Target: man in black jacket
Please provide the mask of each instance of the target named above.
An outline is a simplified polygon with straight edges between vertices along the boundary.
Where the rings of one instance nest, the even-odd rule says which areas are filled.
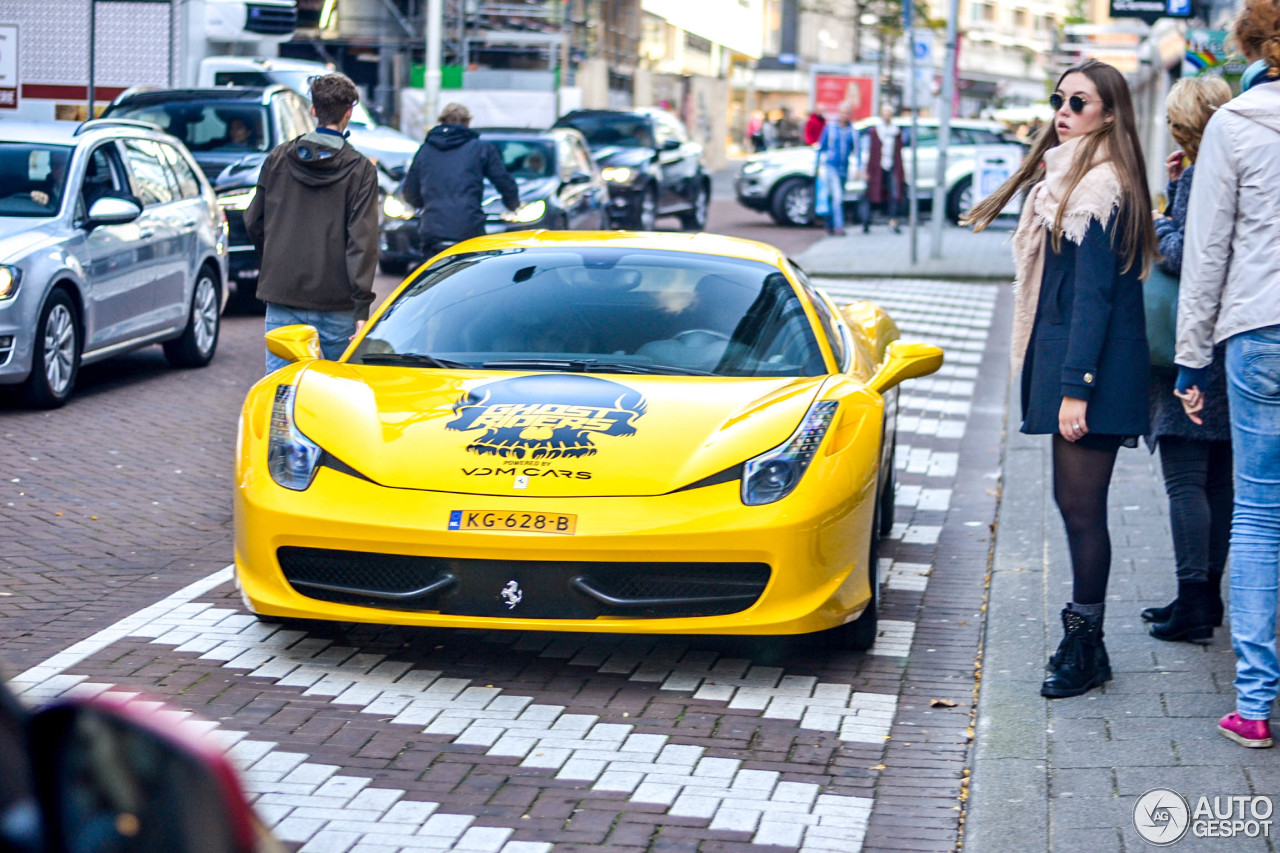
[[[403,194],[410,205],[421,210],[420,225],[424,251],[429,257],[445,246],[485,234],[485,215],[481,204],[485,177],[498,189],[506,208],[513,211],[519,206],[519,195],[516,183],[509,175],[497,150],[468,127],[472,117],[466,107],[452,102],[446,106],[415,156],[404,181]]]
[[[318,77],[311,85],[312,107],[319,128],[274,148],[261,169],[254,198],[245,214],[245,227],[262,260],[257,296],[266,303],[266,330],[301,323],[317,328],[324,358],[337,359],[368,316],[374,298],[372,288],[378,253],[378,190],[375,166],[346,142],[345,131],[359,94],[353,81],[338,73]],[[288,363],[268,351],[267,370],[272,371]]]

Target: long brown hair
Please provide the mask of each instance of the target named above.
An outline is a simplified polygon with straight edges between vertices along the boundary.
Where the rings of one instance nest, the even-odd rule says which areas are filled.
[[[1124,260],[1123,273],[1138,266],[1144,279],[1157,251],[1157,242],[1151,215],[1147,212],[1151,204],[1144,159],[1137,132],[1133,104],[1125,78],[1113,67],[1100,61],[1089,59],[1066,70],[1057,81],[1058,88],[1065,77],[1073,73],[1082,73],[1094,83],[1106,114],[1113,118],[1084,137],[1066,180],[1066,190],[1051,230],[1053,251],[1060,252],[1063,229],[1062,221],[1067,208],[1067,200],[1087,171],[1093,166],[1101,146],[1114,167],[1121,185],[1121,198],[1117,224],[1119,229],[1119,250]],[[1059,144],[1056,124],[1051,121],[1040,133],[1032,149],[1015,174],[998,189],[972,209],[964,222],[980,232],[996,218],[1014,196],[1043,179],[1042,161],[1047,150]]]
[[[1266,75],[1272,79],[1280,77],[1280,0],[1246,0],[1233,25],[1232,36],[1247,55],[1265,59],[1269,67]]]

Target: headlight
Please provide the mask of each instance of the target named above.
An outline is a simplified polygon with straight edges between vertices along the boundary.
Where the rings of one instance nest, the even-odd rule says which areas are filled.
[[[632,169],[625,167],[606,167],[601,170],[601,176],[605,181],[621,183],[625,183],[631,180],[632,176]]]
[[[790,493],[800,481],[832,421],[838,407],[836,401],[820,401],[812,406],[797,429],[784,444],[746,462],[742,484],[742,502],[748,506],[762,505],[778,501]]]
[[[762,161],[753,161],[745,163],[741,170],[741,174],[748,175],[758,173],[764,170],[766,164]]]
[[[500,219],[505,222],[516,223],[530,223],[542,218],[546,211],[546,201],[538,200],[521,205],[516,211],[505,211],[500,215]]]
[[[17,292],[21,277],[21,270],[16,267],[5,265],[0,265],[0,302],[13,298]]]
[[[298,491],[306,490],[312,481],[323,453],[322,449],[299,431],[294,422],[293,412],[296,385],[278,385],[276,391],[269,431],[268,466],[273,480],[282,487]]]
[[[385,199],[383,205],[383,214],[389,218],[407,220],[412,218],[414,214],[413,210],[402,202],[399,198],[393,195],[388,195]]]
[[[256,186],[246,189],[235,190],[217,195],[218,204],[224,209],[242,211],[248,209],[256,194]]]

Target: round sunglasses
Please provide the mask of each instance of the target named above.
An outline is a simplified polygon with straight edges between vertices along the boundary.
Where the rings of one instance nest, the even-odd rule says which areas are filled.
[[[1049,104],[1055,112],[1061,109],[1065,101],[1069,106],[1073,113],[1080,114],[1084,111],[1086,105],[1089,101],[1078,95],[1074,95],[1067,99],[1058,93],[1054,93],[1049,96]]]

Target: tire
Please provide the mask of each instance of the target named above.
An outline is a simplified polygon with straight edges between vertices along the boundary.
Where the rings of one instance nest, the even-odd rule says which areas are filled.
[[[163,343],[164,354],[171,366],[189,368],[204,367],[211,361],[216,351],[220,329],[221,308],[219,291],[215,276],[207,267],[203,267],[198,274],[189,311],[187,325],[180,337]]]
[[[651,185],[644,190],[638,201],[636,207],[632,213],[630,225],[632,230],[643,231],[654,231],[656,227],[658,201],[656,188]]]
[[[21,388],[24,400],[29,406],[45,409],[57,408],[65,404],[73,389],[78,371],[82,347],[81,334],[76,308],[69,294],[61,288],[55,288],[49,295],[40,313],[33,353],[31,373]]]
[[[894,460],[896,453],[896,434],[890,456],[889,472],[879,502],[879,515],[878,536],[887,537],[892,529],[895,517],[895,510],[896,466]]]
[[[972,176],[966,176],[959,181],[948,194],[946,201],[946,211],[947,219],[953,224],[958,224],[962,215],[967,213],[972,204]]]
[[[780,183],[773,192],[770,205],[770,214],[777,224],[785,226],[806,227],[814,223],[813,206],[814,200],[813,179],[802,177],[791,177]]]
[[[389,275],[401,277],[407,274],[409,267],[409,262],[402,260],[379,259],[379,268],[382,273]]]
[[[684,230],[698,232],[706,230],[710,197],[710,188],[706,183],[702,183],[699,187],[693,201],[693,205],[689,211],[680,214],[681,225]]]
[[[855,620],[824,632],[828,648],[839,651],[865,651],[871,648],[875,641],[878,629],[878,605],[880,596],[878,574],[879,529],[881,523],[878,507],[871,528],[868,561],[868,578],[871,591],[871,599],[863,613]]]

